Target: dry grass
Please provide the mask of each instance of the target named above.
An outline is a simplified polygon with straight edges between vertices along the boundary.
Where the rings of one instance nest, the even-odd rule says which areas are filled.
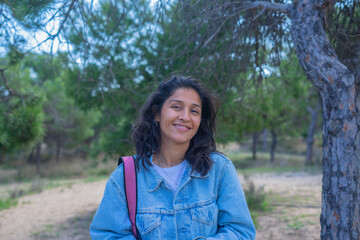
[[[39,174],[36,170],[36,166],[31,164],[21,165],[17,168],[7,169],[0,168],[0,210],[9,208],[17,205],[18,199],[22,196],[41,192],[45,189],[63,186],[70,186],[75,183],[81,181],[92,181],[107,178],[110,174],[117,166],[117,161],[103,161],[102,159],[94,160],[73,159],[71,160],[65,160],[58,163],[54,161],[51,161],[41,164]]]
[[[85,178],[96,176],[102,176],[109,175],[117,166],[117,160],[110,161],[94,160],[73,159],[71,160],[66,160],[58,162],[52,161],[47,162],[40,165],[39,173],[37,173],[35,165],[31,164],[20,165],[19,167],[11,169],[0,169],[0,183],[25,182],[31,181],[38,178],[53,179]]]
[[[237,169],[243,173],[264,172],[273,172],[296,171],[301,171],[319,173],[321,170],[321,165],[322,151],[321,146],[315,144],[314,147],[313,164],[310,166],[305,166],[306,152],[306,144],[302,138],[283,138],[279,140],[277,149],[275,153],[275,159],[273,163],[270,163],[270,152],[261,152],[261,144],[259,144],[255,160],[253,159],[253,155],[250,150],[251,142],[249,141],[239,144],[232,143],[226,146],[220,146],[219,150],[227,155],[232,161]]]

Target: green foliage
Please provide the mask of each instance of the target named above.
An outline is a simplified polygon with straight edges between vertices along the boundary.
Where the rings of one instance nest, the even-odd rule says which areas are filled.
[[[0,3],[0,45],[1,50],[0,57],[4,57],[4,54],[8,54],[11,58],[17,62],[19,62],[17,58],[22,58],[31,46],[34,42],[38,42],[39,38],[37,36],[35,41],[28,41],[31,37],[28,33],[32,34],[41,28],[42,34],[46,28],[45,26],[48,22],[47,16],[48,18],[50,12],[55,12],[53,7],[56,7],[56,0],[2,0]]]
[[[13,199],[9,198],[7,199],[0,199],[0,211],[11,208],[12,207],[17,205],[18,201],[18,199]]]
[[[133,154],[134,152],[131,142],[131,135],[129,130],[131,129],[132,123],[131,119],[121,118],[119,118],[119,120],[116,124],[112,131],[106,132],[102,132],[100,135],[99,143],[101,147],[101,150],[107,152],[105,153],[113,154],[120,153],[118,152],[125,154]]]
[[[269,205],[268,200],[267,202],[265,191],[264,193],[263,188],[256,188],[253,182],[248,180],[247,181],[246,187],[244,190],[245,195],[247,204],[254,223],[256,228],[257,227],[258,227],[257,217],[262,213],[267,211],[271,211],[272,209]]]
[[[80,32],[75,29],[69,29],[70,39],[74,47],[74,53],[81,54],[86,44],[83,40],[84,35],[88,37],[90,42],[99,44],[93,45],[90,60],[78,66],[74,66],[67,70],[65,77],[67,94],[75,100],[75,104],[82,110],[94,109],[100,112],[99,122],[93,127],[97,137],[91,146],[94,157],[103,151],[109,154],[122,155],[132,153],[130,132],[132,124],[146,98],[157,84],[152,76],[146,70],[146,59],[142,58],[144,41],[149,41],[150,35],[147,29],[152,20],[153,15],[146,1],[119,2],[103,1],[99,3],[97,11],[88,15],[87,23]]]
[[[43,88],[46,93],[46,100],[44,104],[44,109],[47,114],[46,123],[46,140],[50,142],[53,141],[62,141],[62,146],[74,148],[85,140],[94,135],[93,125],[98,121],[100,113],[95,111],[89,111],[85,112],[76,107],[73,99],[67,96],[65,92],[65,87],[64,80],[60,77],[59,77],[51,81],[49,80],[44,83]]]
[[[328,36],[331,43],[337,55],[341,62],[345,64],[349,69],[355,70],[359,69],[360,65],[359,54],[359,47],[360,37],[359,33],[360,19],[360,1],[358,0],[348,1],[346,0],[336,1],[336,2],[334,7],[327,18],[327,24]]]
[[[313,95],[311,84],[307,81],[305,76],[300,68],[298,64],[293,64],[295,56],[281,62],[279,68],[274,68],[270,74],[263,79],[261,85],[251,85],[247,87],[246,92],[242,94],[244,90],[240,88],[233,88],[234,93],[243,97],[234,103],[232,110],[236,112],[237,117],[236,121],[238,131],[250,133],[258,132],[265,128],[269,129],[273,129],[279,134],[291,135],[296,136],[303,135],[307,128],[309,123],[308,113],[306,107],[316,104],[316,99]],[[251,79],[254,77],[250,74],[246,78]]]
[[[56,57],[51,58],[47,54],[43,55],[29,54],[21,61],[11,67],[8,67],[5,72],[9,87],[13,92],[11,95],[4,87],[3,96],[4,101],[0,105],[1,112],[0,121],[0,149],[2,153],[8,153],[20,148],[29,148],[42,141],[46,142],[49,147],[53,146],[73,149],[81,144],[95,134],[93,127],[98,121],[100,116],[100,112],[95,110],[83,110],[75,106],[75,101],[66,94],[65,78],[67,73],[66,68],[66,55],[60,54]]]
[[[266,200],[266,196],[262,188],[256,189],[255,184],[254,186],[253,182],[250,182],[245,190],[246,199],[249,209],[259,211],[268,211],[269,209],[269,205],[267,201]]]
[[[28,98],[30,103],[33,95],[39,101],[30,109],[31,104],[26,105],[29,109],[26,114],[34,113],[33,120],[23,112],[15,114],[12,121],[14,126],[20,126],[27,121],[34,122],[33,133],[29,132],[29,140],[23,145],[30,146],[42,140],[51,147],[62,143],[60,147],[71,148],[80,146],[86,141],[86,148],[91,148],[94,156],[104,151],[110,154],[122,155],[132,153],[130,130],[136,116],[149,93],[155,89],[159,82],[174,72],[189,74],[203,81],[218,98],[221,104],[217,121],[218,130],[216,136],[218,143],[240,141],[245,134],[259,131],[265,128],[272,128],[283,134],[304,135],[306,121],[298,121],[306,118],[304,95],[309,96],[309,88],[304,76],[295,63],[296,57],[287,52],[286,46],[266,44],[267,40],[286,39],[284,18],[268,14],[277,24],[271,23],[257,12],[241,13],[238,19],[227,19],[219,26],[225,13],[222,8],[206,16],[198,15],[199,11],[217,9],[219,2],[198,1],[196,6],[182,5],[175,2],[163,6],[166,11],[154,13],[149,6],[149,1],[142,0],[132,1],[115,1],[105,0],[95,4],[85,1],[76,1],[74,7],[70,9],[70,2],[61,5],[63,12],[69,10],[67,21],[61,22],[61,32],[72,47],[68,54],[59,53],[51,58],[47,55],[27,54],[25,57],[21,50],[21,41],[8,48],[8,60],[6,65],[17,66],[21,63],[22,75],[27,74],[28,82],[33,84],[23,93],[31,92]],[[3,2],[14,14],[14,19],[30,29],[35,30],[43,24],[47,16],[52,16],[51,7],[57,7],[57,1],[7,1]],[[17,135],[3,133],[0,137],[0,143],[9,145],[9,135]],[[282,51],[284,61],[274,60],[273,51]],[[246,34],[240,33],[251,25],[251,20],[256,16],[256,22]],[[268,35],[274,25],[280,36]],[[7,69],[6,72],[16,75],[15,69]],[[300,130],[293,131],[294,125],[301,126]],[[213,29],[218,29],[215,35]],[[269,69],[268,74],[263,70]],[[20,114],[24,119],[19,120]],[[266,66],[263,62],[270,62]],[[59,35],[49,36],[55,38]],[[3,129],[8,127],[3,124]]]
[[[24,57],[24,53],[20,51],[20,49],[15,45],[10,45],[8,51],[5,61],[7,61],[7,65],[10,66],[14,66],[20,63],[21,61]]]
[[[299,220],[297,220],[287,225],[289,228],[294,229],[300,229],[305,225],[303,221]]]
[[[24,66],[24,68],[28,68],[33,74],[32,80],[34,84],[42,86],[45,81],[49,80],[53,80],[60,77],[63,77],[64,72],[67,67],[69,60],[68,55],[60,52],[56,56],[52,56],[48,54],[37,54],[31,53],[27,54],[22,63]]]
[[[44,122],[44,114],[42,108],[44,100],[44,95],[41,89],[37,86],[32,84],[29,69],[24,69],[21,64],[17,64],[10,67],[8,67],[4,73],[5,78],[8,82],[8,86],[11,92],[11,94],[8,89],[0,89],[0,95],[3,100],[0,104],[0,153],[8,153],[24,146],[30,146],[42,140],[44,133],[43,120]]]
[[[180,72],[191,75],[201,80],[217,96],[221,106],[217,121],[218,130],[216,136],[217,142],[222,143],[241,140],[245,133],[259,132],[265,128],[274,129],[279,134],[286,134],[299,135],[304,133],[308,123],[307,121],[299,121],[307,118],[306,106],[309,102],[309,94],[311,86],[299,66],[295,55],[283,46],[269,46],[260,36],[266,35],[277,24],[271,24],[264,18],[255,12],[240,14],[239,19],[235,21],[224,19],[228,12],[221,14],[222,8],[215,12],[210,10],[222,3],[199,1],[193,5],[183,5],[175,3],[169,6],[169,10],[160,25],[161,30],[156,35],[158,43],[155,53],[150,49],[142,49],[149,65],[148,69],[157,69],[157,75],[161,79],[174,72]],[[282,61],[278,58],[274,59],[274,51],[282,51]],[[270,14],[266,17],[274,17],[274,21],[282,22],[284,18]],[[285,35],[280,26],[275,28],[282,34],[276,41],[280,40]],[[250,20],[256,16],[258,18],[249,31]],[[207,11],[209,15],[205,16],[196,13]],[[247,29],[246,35],[237,33]],[[214,22],[210,15],[215,13],[214,19],[219,19]],[[272,39],[273,35],[263,38]],[[227,30],[236,28],[236,32]],[[302,127],[296,129],[294,125]],[[218,22],[223,20],[222,25]],[[240,26],[238,21],[243,22]],[[267,65],[262,63],[266,61]]]
[[[21,100],[17,99],[18,100],[13,101],[7,106],[2,106],[1,109],[4,114],[2,114],[0,122],[1,135],[0,140],[0,149],[5,152],[13,150],[21,146],[34,143],[40,141],[43,136],[44,132],[43,124],[43,114],[42,110],[39,105],[41,104],[42,100],[36,97],[29,100],[22,105]]]
[[[9,6],[11,11],[12,11],[14,17],[20,21],[30,20],[40,16],[47,11],[49,6],[55,0],[6,0],[1,2]]]
[[[25,195],[42,192],[43,188],[43,182],[42,182],[37,179],[36,180],[32,182],[28,188],[22,188],[17,187],[13,189],[9,190],[9,193],[7,197],[0,198],[0,211],[6,209],[16,206],[18,203],[19,198]]]

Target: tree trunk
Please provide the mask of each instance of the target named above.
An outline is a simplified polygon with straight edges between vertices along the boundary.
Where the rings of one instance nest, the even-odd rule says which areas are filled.
[[[270,153],[270,162],[271,164],[274,163],[275,159],[275,151],[277,143],[277,135],[275,131],[273,130],[275,129],[271,129],[272,141]]]
[[[266,129],[264,129],[263,134],[263,144],[262,149],[263,147],[263,152],[267,152],[268,148],[267,141],[268,134],[268,130]]]
[[[256,154],[257,148],[258,138],[259,134],[257,133],[253,133],[252,136],[253,134],[252,139],[252,150],[253,160],[256,160]]]
[[[32,147],[31,153],[30,154],[27,159],[27,163],[30,164],[34,163],[34,154],[36,147]]]
[[[40,173],[40,156],[41,146],[39,142],[36,146],[35,163],[36,161],[36,172],[38,176]]]
[[[56,142],[56,163],[59,163],[60,161],[61,147],[61,142],[62,141],[58,140]]]
[[[307,136],[306,141],[307,146],[306,155],[306,159],[305,164],[307,165],[311,165],[312,161],[313,147],[315,130],[317,121],[318,113],[318,111],[320,107],[318,104],[315,109],[314,109],[309,106],[307,108],[311,116],[311,121],[309,127]]]
[[[320,219],[321,227],[321,239],[340,239],[344,240],[351,239],[360,239],[360,137],[360,86],[356,84],[355,73],[350,70],[339,61],[330,43],[324,30],[325,20],[324,16],[333,2],[322,0],[299,0],[292,7],[290,11],[292,22],[292,36],[300,63],[308,78],[320,93],[322,104],[323,126],[323,175],[322,198],[322,210]]]

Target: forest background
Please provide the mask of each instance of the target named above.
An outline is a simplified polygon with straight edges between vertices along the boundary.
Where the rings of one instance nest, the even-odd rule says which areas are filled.
[[[275,171],[280,167],[284,169],[311,171],[321,171],[322,159],[321,147],[323,142],[321,126],[326,102],[324,97],[320,98],[322,87],[311,81],[311,74],[305,71],[295,38],[293,18],[288,18],[284,13],[289,10],[280,6],[304,7],[302,1],[243,2],[236,4],[231,1],[84,1],[79,0],[13,1],[0,1],[0,180],[4,183],[45,178],[108,176],[115,166],[118,157],[134,153],[131,140],[131,126],[147,96],[157,87],[160,82],[175,73],[190,75],[203,81],[218,98],[220,106],[217,122],[216,141],[223,146],[236,143],[241,145],[241,152],[227,152],[239,169],[250,168],[257,171]],[[327,52],[333,51],[345,67],[353,72],[359,69],[360,60],[359,1],[322,1],[313,8],[327,14],[322,17],[322,25],[329,43]],[[1,201],[5,208],[14,203],[6,199]],[[332,77],[325,76],[331,83]],[[354,115],[359,118],[358,110]]]

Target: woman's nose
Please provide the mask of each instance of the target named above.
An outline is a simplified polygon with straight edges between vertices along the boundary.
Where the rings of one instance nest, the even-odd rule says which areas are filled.
[[[179,117],[180,119],[185,120],[189,120],[190,119],[190,115],[189,111],[185,110],[183,111],[182,111]]]

